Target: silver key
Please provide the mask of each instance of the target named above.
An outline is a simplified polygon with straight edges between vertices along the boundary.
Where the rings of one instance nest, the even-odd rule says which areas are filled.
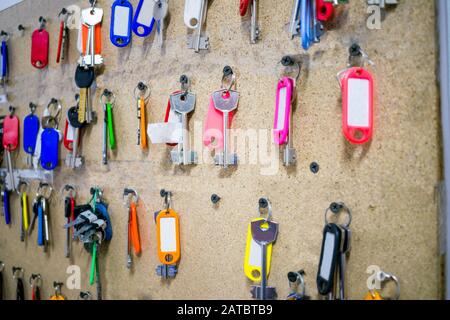
[[[96,7],[92,8],[83,9],[81,14],[83,23],[85,25],[89,28],[88,32],[88,36],[86,40],[86,54],[82,59],[82,65],[87,65],[93,67],[103,63],[103,56],[95,54],[95,26],[101,22],[103,18],[103,9]]]
[[[223,113],[223,154],[215,157],[216,165],[222,165],[225,169],[230,165],[234,166],[237,165],[237,154],[232,154],[230,155],[228,151],[229,129],[229,113],[237,109],[238,105],[239,97],[239,93],[232,90],[228,90],[229,98],[223,98],[227,94],[227,90],[220,90],[213,93],[213,97],[214,105],[215,109]]]
[[[292,40],[295,36],[301,35],[300,34],[300,1],[302,0],[295,0],[290,22],[289,32],[291,35]]]
[[[379,8],[385,8],[386,5],[397,5],[398,3],[398,1],[396,0],[367,0],[368,5],[377,5],[381,7]]]
[[[194,49],[195,52],[199,52],[201,50],[209,50],[209,37],[205,36],[202,36],[202,32],[203,26],[207,11],[208,4],[208,0],[201,0],[201,3],[198,17],[196,17],[197,21],[197,27],[196,27],[193,35],[189,38],[188,45],[189,49]],[[188,5],[188,2],[185,3]]]
[[[171,155],[173,163],[188,165],[197,163],[197,153],[190,150],[190,141],[188,125],[188,114],[192,112],[195,108],[196,98],[195,94],[188,92],[181,92],[170,96],[170,102],[173,109],[176,113],[180,115],[182,124],[182,143],[178,143],[178,150],[172,151]]]
[[[252,0],[251,9],[251,43],[254,44],[259,40],[260,36],[260,30],[258,22],[258,5],[257,0]]]
[[[261,285],[253,287],[253,297],[261,300],[274,299],[276,298],[276,292],[275,288],[271,287],[267,287],[267,246],[275,242],[278,234],[278,223],[271,221],[262,220],[258,220],[251,223],[251,228],[252,236],[253,240],[261,246]],[[268,225],[267,229],[262,225],[267,223]]]
[[[153,17],[155,20],[157,25],[158,35],[158,40],[160,45],[162,46],[164,41],[164,35],[163,37],[164,29],[164,25],[165,19],[168,13],[168,0],[157,0],[154,6]]]

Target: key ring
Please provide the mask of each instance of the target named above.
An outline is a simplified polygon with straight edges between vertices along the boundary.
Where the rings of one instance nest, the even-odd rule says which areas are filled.
[[[225,66],[223,70],[223,74],[221,84],[221,88],[227,93],[231,90],[236,81],[236,77],[231,67],[229,66]],[[228,88],[226,84],[226,83],[227,79],[229,81]]]
[[[51,196],[53,191],[53,187],[49,184],[47,183],[41,182],[38,187],[36,197],[42,196],[43,197],[47,200],[49,200]],[[47,190],[48,193],[42,192],[43,190]]]
[[[132,188],[126,188],[123,193],[124,205],[128,207],[130,206],[131,202],[137,203],[139,199],[139,198],[138,194],[136,190]]]
[[[13,279],[22,279],[24,275],[24,271],[23,268],[19,267],[12,266],[14,267],[12,267]]]
[[[40,274],[32,274],[29,279],[29,283],[32,288],[35,287],[41,287],[42,283],[42,278]]]
[[[113,109],[115,105],[116,97],[114,93],[107,89],[104,89],[104,90],[101,96],[100,97],[100,102],[102,105],[106,105],[106,101],[109,101]],[[102,99],[105,98],[105,101]],[[112,101],[111,99],[112,97]]]
[[[276,72],[279,79],[280,81],[283,76],[289,76],[289,74],[293,69],[297,69],[295,79],[297,82],[300,77],[301,69],[301,63],[290,56],[285,56],[277,63],[276,68]],[[283,72],[279,73],[278,74],[278,69],[281,64],[284,68]],[[293,67],[296,66],[295,68]]]
[[[37,107],[37,105],[32,102],[29,103],[29,108],[32,115],[34,115],[36,111]]]
[[[272,221],[272,208],[270,200],[267,198],[260,198],[258,202],[258,211],[259,215],[263,215],[261,209],[267,209],[267,215],[268,215],[266,219],[264,219],[266,223]]]
[[[139,82],[137,86],[135,87],[134,91],[134,95],[137,100],[141,98],[142,98],[146,101],[150,96],[150,92],[149,87],[142,82]],[[138,89],[140,91],[140,95],[139,96],[136,94],[137,92]],[[144,95],[147,94],[146,96]]]
[[[92,294],[88,291],[85,292],[83,291],[81,292],[80,293],[80,294],[78,298],[78,300],[91,300],[92,298]]]
[[[301,270],[297,272],[289,272],[287,276],[288,278],[289,288],[291,292],[288,296],[288,300],[291,298],[297,299],[296,300],[305,298],[306,296],[306,285],[304,279],[305,271]],[[298,290],[300,287],[300,291]]]
[[[0,35],[0,41],[4,41],[7,42],[10,38],[9,34],[3,30],[1,30]]]
[[[171,191],[167,191],[163,189],[160,192],[161,197],[164,197],[164,205],[167,213],[169,211],[171,203],[171,197],[172,193]]]
[[[400,296],[400,284],[398,278],[394,275],[383,271],[379,271],[377,274],[377,280],[382,284],[384,284],[391,281],[395,283],[396,287],[396,293],[393,300],[399,300]]]
[[[325,224],[327,225],[329,224],[328,217],[328,212],[331,211],[334,215],[338,215],[339,214],[344,210],[348,217],[348,220],[346,224],[341,226],[346,228],[350,227],[352,220],[352,215],[350,209],[342,202],[334,202],[326,209],[325,214]]]
[[[70,197],[71,198],[75,198],[77,193],[76,188],[76,187],[70,184],[66,184],[61,190],[61,192],[60,192],[63,196],[64,199],[66,196],[66,195]],[[67,194],[64,193],[67,192]]]
[[[21,187],[25,185],[26,187],[25,191],[26,190],[29,189],[30,186],[28,182],[21,180],[18,185],[17,191],[16,191],[19,196],[22,194],[22,190]]]

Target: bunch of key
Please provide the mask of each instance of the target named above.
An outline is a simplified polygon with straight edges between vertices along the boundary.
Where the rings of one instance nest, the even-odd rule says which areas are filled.
[[[331,204],[325,213],[325,227],[323,233],[323,239],[320,260],[319,268],[317,276],[317,283],[318,291],[321,295],[326,297],[330,300],[346,300],[345,285],[345,277],[346,261],[351,249],[351,233],[350,226],[352,218],[351,212],[345,204],[336,202]],[[328,219],[329,212],[331,212],[336,220],[344,213],[347,217],[346,221],[339,224],[336,222],[330,223]]]
[[[28,230],[30,235],[33,230],[36,223],[38,228],[37,241],[38,246],[42,247],[45,252],[50,242],[49,217],[49,201],[52,194],[52,188],[49,184],[45,183],[40,183],[36,195],[36,197],[33,202],[33,218],[30,226]]]

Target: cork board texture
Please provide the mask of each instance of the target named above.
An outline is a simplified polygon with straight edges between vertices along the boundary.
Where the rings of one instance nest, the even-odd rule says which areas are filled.
[[[86,159],[86,167],[75,172],[63,166],[66,152],[62,147],[61,165],[55,172],[54,195],[51,201],[51,248],[46,255],[36,246],[36,233],[24,243],[19,242],[20,204],[17,196],[12,197],[12,227],[0,226],[0,259],[6,263],[6,297],[13,298],[15,285],[11,276],[11,265],[24,267],[26,281],[32,273],[40,273],[44,279],[42,297],[51,296],[53,280],[66,281],[68,265],[79,265],[82,271],[81,289],[96,292],[88,283],[90,257],[80,244],[74,244],[72,260],[64,259],[63,198],[59,191],[67,182],[79,187],[77,203],[89,201],[89,187],[102,186],[109,205],[114,232],[113,241],[102,249],[100,260],[104,299],[250,299],[250,284],[242,272],[248,221],[257,216],[258,198],[267,196],[272,202],[274,220],[280,223],[280,233],[274,249],[269,285],[276,286],[281,299],[288,294],[286,274],[290,271],[305,269],[308,294],[318,299],[315,281],[319,262],[325,209],[334,201],[344,201],[353,212],[353,246],[347,269],[347,291],[350,299],[361,299],[366,295],[367,266],[377,265],[401,278],[402,299],[440,299],[440,276],[438,238],[438,211],[434,188],[441,177],[439,97],[436,81],[435,5],[433,1],[407,0],[388,12],[380,30],[369,30],[366,26],[366,1],[351,1],[331,30],[307,54],[300,49],[299,40],[290,41],[287,31],[293,0],[259,0],[262,40],[256,45],[249,45],[249,20],[239,17],[238,0],[210,0],[206,29],[211,45],[210,51],[197,54],[185,47],[187,30],[183,21],[184,1],[170,0],[170,16],[166,21],[165,45],[160,49],[153,34],[147,38],[133,37],[132,45],[123,49],[116,48],[109,42],[110,0],[101,0],[98,4],[105,9],[103,36],[104,67],[97,79],[93,108],[100,113],[100,120],[83,133],[82,152]],[[11,66],[9,98],[21,120],[28,112],[28,102],[36,102],[39,116],[52,97],[61,99],[65,111],[74,104],[76,89],[73,77],[78,55],[76,48],[77,30],[71,30],[69,60],[63,65],[55,64],[59,23],[57,16],[62,7],[74,4],[86,7],[87,1],[28,0],[0,14],[0,29],[15,33],[9,43]],[[169,163],[169,148],[164,145],[152,145],[144,154],[136,144],[136,110],[133,91],[139,81],[147,82],[151,90],[147,111],[148,122],[163,122],[169,94],[179,88],[178,79],[182,73],[192,78],[192,89],[197,95],[197,108],[190,120],[194,148],[203,164],[186,169],[178,168]],[[201,146],[201,126],[206,115],[210,94],[219,88],[224,65],[233,66],[237,79],[237,89],[241,95],[239,109],[233,120],[233,128],[260,130],[265,138],[247,148],[236,146],[242,164],[226,172],[213,165],[210,152]],[[376,64],[374,71],[376,82],[375,131],[372,143],[361,148],[351,146],[342,136],[340,91],[334,76],[346,66],[349,45],[357,40]],[[253,154],[272,152],[271,139],[277,78],[276,64],[285,54],[302,54],[306,62],[297,89],[297,102],[293,120],[294,144],[298,154],[298,165],[287,171],[281,164],[274,174]],[[173,191],[173,208],[180,214],[182,255],[179,273],[174,281],[166,282],[157,277],[156,231],[153,214],[164,207],[159,192],[162,188]],[[137,258],[131,271],[126,268],[126,232],[127,212],[121,196],[125,187],[134,187],[141,196],[138,211],[143,254]],[[110,158],[109,167],[102,166],[102,107],[98,101],[103,88],[111,89],[117,97],[114,111],[118,150]],[[32,67],[30,61],[30,39],[32,30],[38,27],[38,16],[47,17],[50,37],[50,67],[40,71]],[[25,154],[21,151],[12,157],[17,168],[25,168]],[[217,208],[211,204],[210,197],[214,192],[222,198]],[[315,160],[320,166],[319,174],[312,174],[308,166]],[[76,299],[79,291],[62,288],[69,299]],[[22,38],[16,32],[19,22],[27,27]],[[33,185],[29,194],[34,195],[37,186]]]

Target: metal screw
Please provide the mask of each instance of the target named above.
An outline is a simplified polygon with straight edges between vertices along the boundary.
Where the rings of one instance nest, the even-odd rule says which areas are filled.
[[[318,163],[314,162],[313,161],[310,165],[310,169],[312,173],[317,174],[319,171],[320,167]]]
[[[180,80],[179,80],[181,84],[187,84],[188,82],[189,81],[187,76],[185,75],[181,75]]]
[[[160,191],[160,195],[161,197],[165,197],[167,193],[168,192],[164,189],[161,189]]]
[[[284,56],[281,61],[281,64],[286,67],[289,66],[293,65],[294,62],[291,56]]]
[[[354,57],[361,56],[361,48],[358,44],[354,43],[354,45],[353,43],[349,49],[349,52],[350,56]]]
[[[229,66],[225,66],[223,70],[224,77],[225,76],[229,76],[233,74],[233,71],[231,67]]]
[[[217,194],[212,194],[211,197],[211,201],[213,204],[217,204],[221,199]]]
[[[264,209],[268,207],[268,203],[267,199],[263,198],[260,198],[259,201],[259,207]]]
[[[330,210],[335,214],[339,213],[340,211],[341,209],[342,211],[343,205],[335,202],[332,202],[330,206]]]

